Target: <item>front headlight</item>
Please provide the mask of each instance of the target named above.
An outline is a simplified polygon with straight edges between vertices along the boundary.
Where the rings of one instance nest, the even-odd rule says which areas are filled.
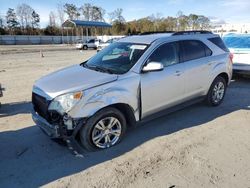
[[[57,97],[51,102],[49,106],[49,110],[54,110],[61,114],[61,115],[65,113],[66,112],[70,111],[77,103],[78,102],[79,102],[83,95],[83,92],[81,91],[78,92],[65,94]]]

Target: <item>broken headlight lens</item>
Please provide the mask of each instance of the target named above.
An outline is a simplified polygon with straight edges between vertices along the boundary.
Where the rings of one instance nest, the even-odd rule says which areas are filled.
[[[81,91],[78,92],[70,93],[62,95],[61,95],[57,97],[51,102],[49,106],[49,110],[54,110],[61,114],[62,116],[65,113],[69,111],[80,101],[83,96],[83,92]]]

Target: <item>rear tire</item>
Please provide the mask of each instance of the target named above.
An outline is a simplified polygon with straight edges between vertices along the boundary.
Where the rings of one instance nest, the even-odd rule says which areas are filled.
[[[215,79],[210,87],[209,91],[206,97],[206,103],[210,106],[217,106],[221,104],[224,98],[226,91],[227,86],[226,82],[224,78],[220,76],[219,76],[215,78]]]
[[[88,120],[86,124],[84,125],[80,131],[80,140],[83,147],[89,151],[94,151],[102,149],[106,149],[113,146],[117,144],[121,141],[125,134],[127,129],[126,120],[124,116],[120,111],[115,108],[109,107],[103,109],[98,112]]]

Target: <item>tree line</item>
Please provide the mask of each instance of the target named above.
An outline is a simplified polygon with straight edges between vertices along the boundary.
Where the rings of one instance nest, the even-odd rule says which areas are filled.
[[[106,10],[101,7],[88,3],[86,3],[79,7],[70,3],[58,4],[56,11],[51,11],[48,16],[49,24],[44,28],[40,28],[40,16],[29,4],[21,4],[15,8],[9,8],[6,13],[5,17],[0,17],[0,34],[21,35],[60,35],[64,34],[77,35],[77,30],[73,29],[68,30],[61,27],[62,23],[67,19],[75,20],[98,21],[105,21],[112,24],[112,28],[106,29],[93,29],[89,31],[93,35],[99,35],[103,34],[112,35],[130,35],[148,32],[155,32],[191,30],[200,30],[211,29],[210,21],[208,17],[201,15],[192,14],[186,15],[180,11],[174,16],[163,17],[160,13],[155,14],[139,19],[131,21],[126,21],[123,15],[123,9],[118,8],[112,12],[107,13]]]

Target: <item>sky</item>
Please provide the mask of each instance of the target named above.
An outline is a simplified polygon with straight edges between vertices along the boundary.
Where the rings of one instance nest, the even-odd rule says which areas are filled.
[[[123,15],[127,21],[133,20],[148,16],[154,14],[160,13],[163,17],[170,16],[176,16],[177,12],[181,11],[186,15],[191,13],[208,16],[211,20],[220,21],[218,22],[224,21],[227,23],[250,23],[250,0],[94,0],[90,1],[84,0],[21,0],[0,0],[0,16],[4,17],[6,13],[8,8],[16,8],[18,4],[25,3],[31,6],[40,15],[41,21],[41,26],[43,27],[47,25],[49,21],[49,15],[50,11],[56,12],[58,4],[72,3],[79,7],[85,3],[90,3],[95,5],[100,6],[105,9],[107,13],[111,12],[117,8],[123,8]]]

